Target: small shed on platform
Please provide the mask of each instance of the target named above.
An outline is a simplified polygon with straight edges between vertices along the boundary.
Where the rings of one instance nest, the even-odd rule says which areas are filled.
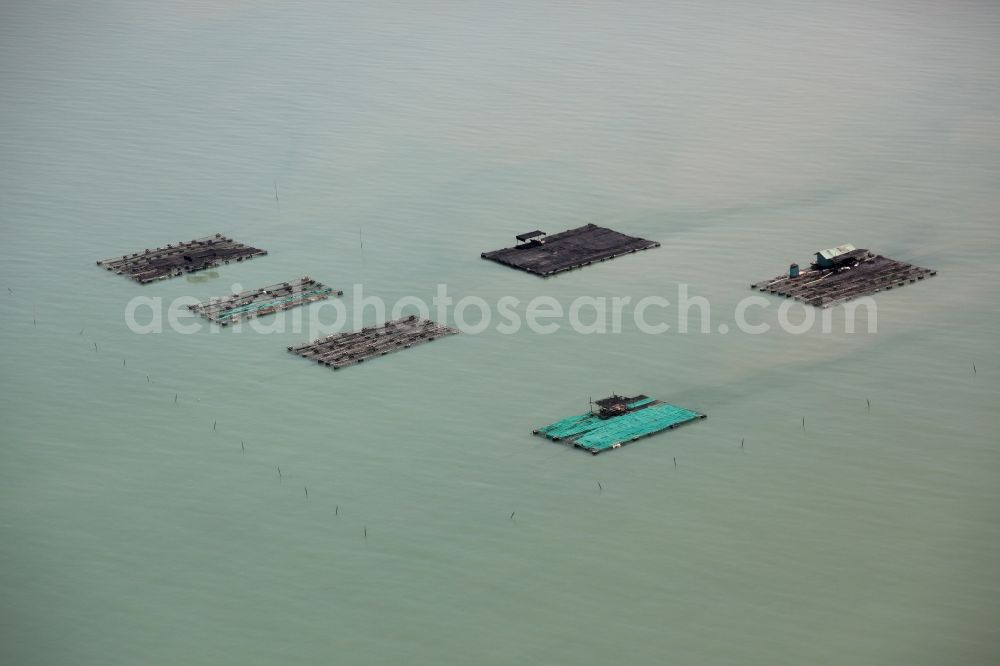
[[[516,236],[516,240],[520,243],[525,243],[529,242],[534,243],[543,243],[546,232],[539,230],[523,233]]]
[[[834,248],[826,249],[816,252],[815,255],[814,267],[824,269],[833,268],[854,262],[867,256],[869,250],[863,249],[859,249],[851,244],[844,244]]]

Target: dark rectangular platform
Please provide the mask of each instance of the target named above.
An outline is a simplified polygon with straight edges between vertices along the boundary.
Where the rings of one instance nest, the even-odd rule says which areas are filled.
[[[387,322],[381,326],[364,328],[360,331],[334,334],[302,345],[288,347],[288,351],[313,360],[335,370],[355,364],[418,344],[432,341],[443,336],[458,334],[458,330],[427,320],[422,320],[412,316]]]
[[[751,285],[753,289],[798,300],[817,307],[829,307],[852,299],[903,286],[936,275],[937,271],[890,259],[880,255],[866,255],[850,265],[833,268],[818,268],[814,265],[812,269],[801,272],[797,277],[781,276]]]
[[[343,294],[306,276],[299,279],[243,292],[226,298],[217,298],[194,305],[188,305],[189,309],[224,327],[248,319],[273,313],[320,300],[325,300],[332,294],[339,296]]]
[[[198,271],[235,261],[240,262],[253,257],[266,255],[267,251],[236,242],[220,234],[176,244],[170,244],[162,248],[148,249],[130,254],[97,261],[98,265],[143,284]]]
[[[541,240],[535,238],[517,246],[481,254],[483,258],[544,277],[638,251],[658,247],[660,243],[628,235],[592,224],[584,226],[548,236]],[[540,231],[520,236],[537,236]]]

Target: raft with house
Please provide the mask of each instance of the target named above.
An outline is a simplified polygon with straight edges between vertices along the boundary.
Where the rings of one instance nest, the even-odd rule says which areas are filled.
[[[576,268],[587,266],[643,250],[660,247],[660,243],[628,235],[592,224],[549,235],[540,229],[515,236],[517,244],[508,248],[482,253],[481,257],[543,277],[547,277]]]
[[[664,402],[642,394],[630,397],[615,395],[593,402],[589,413],[567,417],[532,432],[555,442],[563,442],[594,454],[617,448],[648,436],[707,418],[705,414]]]
[[[921,267],[875,254],[867,249],[859,249],[849,243],[817,252],[808,270],[801,270],[798,264],[792,263],[787,274],[753,284],[750,288],[763,292],[795,299],[817,307],[829,307],[856,298],[900,287],[920,281],[937,274],[936,270]]]

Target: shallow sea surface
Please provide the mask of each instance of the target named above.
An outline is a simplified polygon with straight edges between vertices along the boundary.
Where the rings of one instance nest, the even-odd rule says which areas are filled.
[[[703,3],[13,2],[0,7],[0,658],[4,664],[872,664],[995,664],[1000,656],[1000,267],[1000,7],[990,2]],[[336,373],[286,353],[308,331],[133,334],[122,316],[131,298],[207,298],[305,275],[342,289],[350,312],[355,283],[391,304],[406,295],[430,299],[442,283],[454,298],[611,297],[677,296],[680,284],[711,302],[711,332],[679,332],[677,308],[658,311],[673,328],[660,336],[640,332],[627,306],[620,334],[466,333]],[[786,334],[778,325],[778,298],[751,312],[772,330],[755,336],[738,332],[733,313],[750,285],[843,241],[940,271],[932,280],[877,295],[877,333],[845,333],[843,308],[832,310],[833,333]],[[651,395],[709,414],[708,420],[595,457],[531,436],[531,429],[587,409],[587,401],[613,392]],[[545,280],[479,259],[525,230],[560,231],[590,221],[660,242],[663,247]],[[268,250],[269,256],[143,287],[95,267],[95,259],[219,232]]]

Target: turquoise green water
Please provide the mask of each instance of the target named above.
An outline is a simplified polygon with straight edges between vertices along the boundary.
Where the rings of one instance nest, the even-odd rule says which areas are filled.
[[[0,8],[0,295],[0,663],[31,664],[994,664],[1000,652],[1000,501],[998,299],[1000,136],[1000,10],[988,2],[791,3],[467,4],[14,2]],[[132,296],[209,298],[307,275],[346,291],[355,283],[391,302],[407,294],[429,299],[440,281],[457,297],[610,296],[676,295],[680,282],[712,303],[712,333],[642,335],[627,316],[621,334],[462,334],[336,373],[285,352],[302,333],[133,334],[123,321]],[[878,295],[878,333],[844,334],[838,309],[833,334],[778,331],[776,305],[753,316],[774,328],[764,336],[737,333],[731,315],[750,284],[844,241],[940,271],[931,281]],[[652,395],[711,416],[705,422],[595,457],[531,436],[531,430],[611,393]],[[527,229],[559,231],[589,221],[659,241],[661,248],[544,280],[479,259]],[[95,267],[97,258],[218,232],[269,250],[267,258],[216,269],[216,279],[137,285]]]

